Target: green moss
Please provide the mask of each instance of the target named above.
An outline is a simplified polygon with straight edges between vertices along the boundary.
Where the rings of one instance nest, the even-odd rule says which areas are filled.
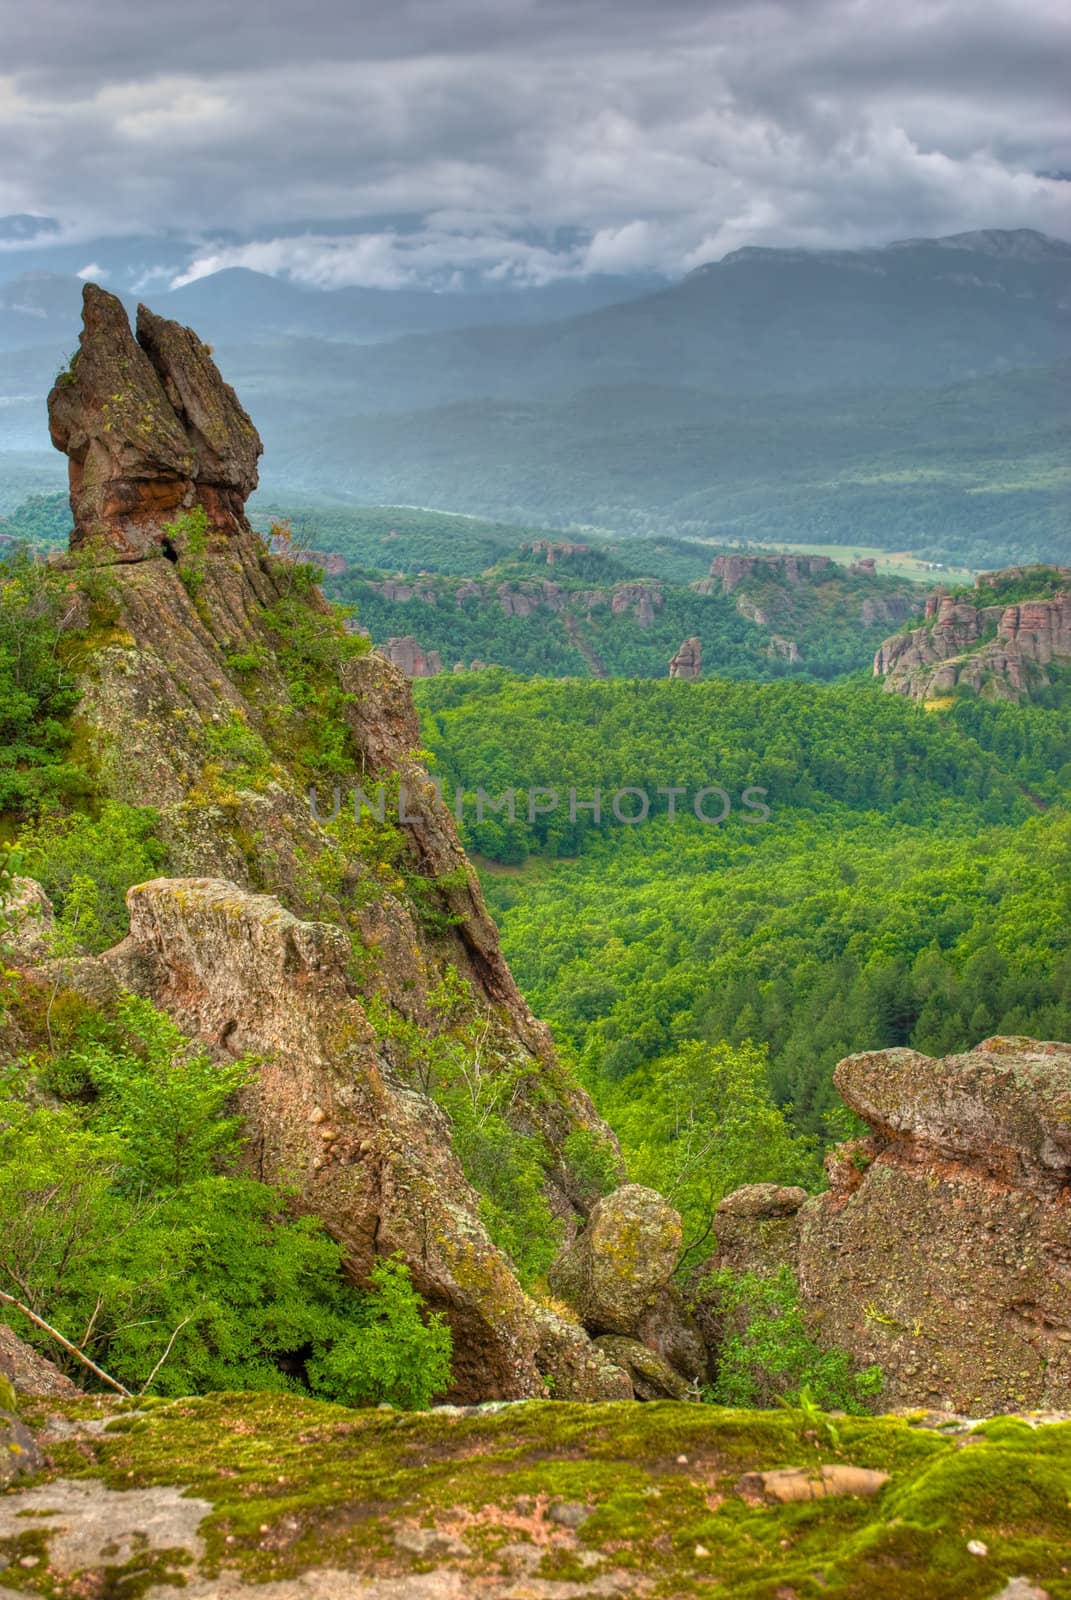
[[[210,1573],[225,1559],[247,1577],[268,1580],[327,1565],[370,1571],[427,1568],[396,1552],[391,1533],[400,1520],[451,1529],[472,1553],[460,1563],[474,1576],[488,1570],[499,1547],[519,1539],[515,1515],[523,1502],[581,1501],[592,1511],[575,1536],[555,1529],[544,1546],[537,1576],[580,1583],[602,1568],[585,1551],[649,1580],[654,1598],[702,1592],[705,1580],[744,1600],[775,1600],[776,1596],[948,1600],[995,1594],[1010,1575],[1027,1574],[1058,1600],[1069,1600],[1067,1504],[1071,1425],[1035,1429],[1009,1420],[951,1439],[892,1418],[838,1419],[836,1447],[791,1416],[668,1403],[581,1405],[534,1402],[481,1415],[352,1412],[287,1395],[216,1396],[152,1407],[144,1416],[110,1405],[126,1429],[54,1447],[56,1473],[101,1476],[114,1488],[181,1483],[215,1507],[203,1527]],[[834,1460],[888,1471],[892,1481],[877,1499],[834,1498],[785,1506],[754,1504],[737,1493],[743,1473]],[[967,1551],[968,1539],[988,1546],[984,1559]]]

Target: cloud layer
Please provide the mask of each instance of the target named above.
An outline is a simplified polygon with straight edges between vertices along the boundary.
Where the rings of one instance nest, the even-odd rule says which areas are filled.
[[[529,283],[596,271],[676,273],[744,244],[849,245],[985,226],[1030,227],[1071,235],[1071,155],[1071,13],[1064,0],[794,0],[779,4],[704,0],[403,0],[390,8],[363,0],[239,0],[228,6],[189,0],[180,8],[131,0],[41,0],[8,19],[0,92],[0,212],[40,211],[58,216],[75,235],[233,230],[197,251],[184,277],[242,264],[318,285],[449,283],[460,273]]]

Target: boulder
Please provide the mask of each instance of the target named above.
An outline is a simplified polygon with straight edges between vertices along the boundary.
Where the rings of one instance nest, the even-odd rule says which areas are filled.
[[[590,1333],[635,1336],[645,1314],[657,1306],[671,1282],[683,1240],[680,1216],[656,1191],[629,1183],[600,1200],[594,1206],[585,1229],[555,1263],[548,1276],[553,1291],[574,1308]]]
[[[660,1354],[638,1340],[616,1335],[604,1335],[595,1340],[595,1344],[605,1357],[628,1375],[636,1398],[644,1401],[665,1399],[683,1401],[689,1398],[689,1385]]]
[[[52,906],[42,886],[30,877],[16,877],[11,882],[9,892],[0,904],[0,950],[17,962],[35,962],[47,957],[55,920]]]
[[[879,1364],[885,1373],[884,1404],[934,1407],[976,1416],[1029,1407],[1071,1407],[1071,1318],[1066,1265],[1071,1258],[1071,1044],[992,1038],[968,1053],[938,1061],[906,1049],[851,1056],[836,1069],[835,1080],[846,1101],[872,1127],[871,1137],[827,1162],[832,1188],[800,1208],[797,1266],[803,1301],[821,1338],[849,1351],[860,1365]]]
[[[799,1210],[809,1197],[802,1187],[763,1183],[742,1187],[721,1201],[716,1210],[714,1227],[717,1246],[713,1255],[701,1270],[699,1275],[715,1267],[727,1266],[738,1272],[752,1271],[766,1277],[785,1265],[794,1266],[797,1250]]]

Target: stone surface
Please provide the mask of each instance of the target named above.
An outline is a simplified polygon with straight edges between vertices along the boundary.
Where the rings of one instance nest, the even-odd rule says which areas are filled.
[[[39,1471],[43,1464],[43,1457],[29,1429],[15,1414],[0,1408],[0,1489],[12,1484]]]
[[[803,1301],[820,1338],[848,1350],[859,1364],[879,1363],[885,1374],[884,1405],[919,1405],[977,1416],[1032,1407],[1065,1408],[1071,1403],[1071,1306],[1067,1264],[1071,1257],[1071,1045],[994,1038],[966,1054],[937,1061],[912,1051],[897,1050],[852,1056],[838,1066],[834,1079],[849,1105],[871,1125],[872,1135],[827,1162],[832,1188],[800,1208],[797,1265]]]
[[[699,1274],[714,1267],[727,1266],[737,1270],[753,1270],[765,1275],[795,1262],[798,1232],[798,1212],[808,1197],[801,1187],[757,1183],[735,1191],[720,1202],[715,1215],[716,1250]]]
[[[233,1055],[254,1054],[261,1064],[240,1102],[249,1133],[249,1154],[261,1179],[296,1187],[301,1208],[320,1217],[345,1248],[348,1267],[358,1281],[365,1281],[375,1256],[401,1251],[428,1306],[445,1312],[454,1333],[454,1391],[461,1399],[538,1394],[549,1371],[558,1394],[599,1399],[623,1393],[620,1373],[584,1349],[586,1338],[528,1300],[507,1261],[492,1244],[478,1215],[478,1201],[456,1160],[445,1115],[420,1092],[399,1082],[390,1070],[350,978],[351,946],[341,928],[296,918],[273,897],[253,894],[221,879],[162,879],[137,886],[129,892],[130,935],[101,959],[126,988],[150,996],[188,1032]]]
[[[91,283],[84,288],[81,344],[70,368],[57,379],[48,400],[52,443],[68,456],[73,526],[72,549],[91,541],[110,550],[114,559],[135,560],[159,552],[164,524],[196,506],[204,506],[212,531],[231,534],[245,528],[244,502],[256,484],[260,439],[233,391],[222,381],[208,350],[191,331],[141,310],[135,339],[121,300]]]
[[[552,1267],[548,1278],[555,1293],[573,1307],[590,1333],[634,1336],[645,1314],[655,1307],[670,1284],[682,1243],[681,1218],[654,1190],[630,1183],[595,1203],[585,1229]]]
[[[388,659],[409,678],[424,678],[434,676],[444,671],[440,652],[433,650],[426,652],[417,639],[411,636],[389,638],[383,648]]]
[[[0,1376],[9,1382],[16,1393],[31,1396],[73,1397],[79,1392],[75,1384],[50,1361],[17,1336],[9,1326],[0,1322]]]
[[[718,580],[724,593],[731,594],[744,583],[756,580],[767,581],[772,580],[795,588],[808,579],[830,575],[833,569],[832,561],[825,557],[775,554],[766,556],[721,555],[714,558],[710,570],[711,577]]]
[[[48,1408],[67,1424],[47,1479],[12,1487],[0,1500],[0,1560],[15,1552],[36,1564],[0,1574],[18,1592],[70,1596],[142,1595],[142,1600],[493,1600],[580,1600],[615,1595],[688,1600],[702,1594],[799,1593],[802,1573],[812,1589],[857,1600],[882,1576],[889,1595],[931,1594],[935,1569],[949,1595],[991,1595],[1015,1572],[1029,1586],[1061,1593],[1066,1578],[1068,1429],[1010,1420],[950,1437],[893,1417],[837,1419],[836,1439],[802,1430],[799,1412],[754,1412],[661,1401],[646,1406],[525,1403],[468,1412],[349,1411],[296,1395],[248,1394],[181,1400],[136,1412],[102,1398],[88,1423],[86,1400]],[[992,1568],[969,1550],[985,1545]]]
[[[53,931],[55,919],[52,906],[42,886],[31,878],[15,877],[11,883],[9,892],[0,904],[0,949],[16,961],[39,961],[47,956],[49,948],[49,937]]]
[[[693,637],[684,641],[669,663],[669,678],[674,679],[695,680],[701,676],[702,652],[702,645],[699,638]]]
[[[689,1386],[683,1377],[659,1354],[638,1340],[618,1335],[602,1335],[594,1342],[608,1359],[628,1374],[637,1399],[644,1401],[667,1399],[682,1401],[689,1397]]]
[[[84,1572],[123,1567],[134,1560],[181,1552],[185,1559],[171,1562],[177,1577],[188,1560],[198,1561],[204,1555],[204,1543],[198,1531],[203,1518],[213,1509],[209,1502],[186,1496],[181,1487],[164,1486],[122,1491],[111,1490],[96,1480],[59,1479],[0,1500],[0,1540],[26,1533],[30,1521],[48,1536],[48,1565],[53,1573],[68,1578]]]
[[[1017,700],[1028,697],[1032,689],[1049,683],[1047,665],[1071,661],[1071,567],[1055,569],[1066,581],[1067,591],[1054,597],[1005,606],[989,604],[986,590],[1006,578],[1022,578],[1030,569],[1010,569],[978,576],[976,597],[952,596],[939,591],[927,599],[925,625],[885,640],[874,657],[874,676],[885,678],[885,690],[923,699],[940,698],[963,688],[992,699]]]

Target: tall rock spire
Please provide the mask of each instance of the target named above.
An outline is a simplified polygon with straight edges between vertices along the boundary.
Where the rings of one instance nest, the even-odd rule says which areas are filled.
[[[163,539],[163,525],[198,505],[204,508],[214,533],[235,533],[246,526],[244,503],[257,484],[257,462],[263,448],[254,425],[195,333],[139,307],[136,339],[121,300],[95,285],[86,284],[83,299],[83,329],[78,352],[48,395],[50,429],[53,445],[68,456],[73,517],[72,549],[92,541],[106,544],[119,560],[137,560],[152,552]]]

